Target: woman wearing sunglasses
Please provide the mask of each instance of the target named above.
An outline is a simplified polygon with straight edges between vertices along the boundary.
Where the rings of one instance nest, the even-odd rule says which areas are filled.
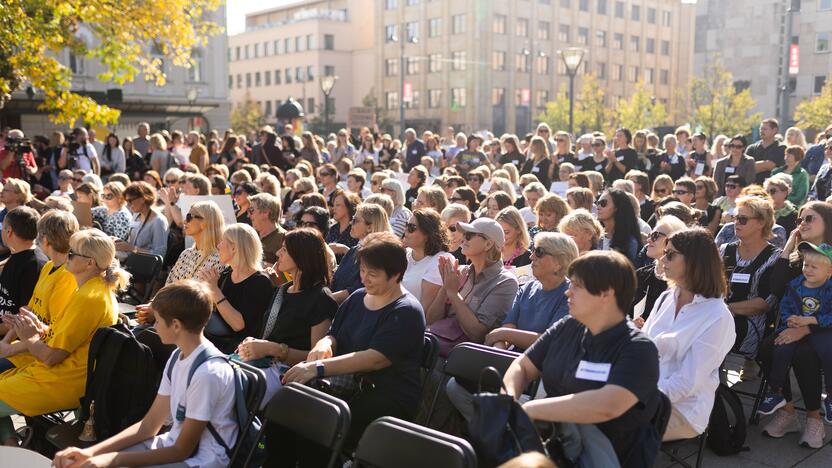
[[[735,175],[739,176],[747,183],[755,180],[756,175],[755,162],[754,158],[745,155],[745,150],[748,145],[746,138],[742,135],[736,135],[724,146],[728,151],[728,156],[715,161],[714,178],[719,188],[719,195],[726,195],[726,189],[725,185],[729,176]]]
[[[471,222],[471,212],[463,204],[453,203],[445,208],[441,213],[442,224],[447,227],[449,234],[449,251],[461,266],[468,263],[467,258],[462,253],[462,244],[464,240],[463,232],[458,226],[459,223],[467,223]]]
[[[256,195],[259,191],[254,183],[249,181],[241,183],[234,189],[233,196],[234,202],[236,203],[238,210],[235,215],[237,222],[250,225],[251,221],[248,212],[250,205],[249,196]]]
[[[675,216],[665,215],[658,220],[654,229],[647,238],[646,249],[646,256],[651,260],[649,264],[642,267],[636,271],[637,279],[637,285],[633,301],[633,321],[637,326],[642,327],[645,321],[649,317],[657,298],[667,289],[667,283],[663,274],[660,261],[664,253],[668,238],[676,233],[687,229],[686,224]]]
[[[787,174],[781,173],[765,179],[764,188],[771,198],[773,202],[773,207],[775,211],[775,223],[783,227],[787,233],[791,233],[796,228],[798,215],[796,207],[789,200],[793,179]]]
[[[145,182],[133,182],[124,190],[124,198],[128,208],[132,214],[129,233],[126,241],[116,240],[115,245],[120,257],[126,257],[128,253],[148,253],[164,257],[167,251],[168,241],[168,221],[164,216],[154,209],[157,197],[154,189]]]
[[[597,218],[604,225],[605,235],[602,239],[601,250],[615,250],[623,254],[635,264],[637,254],[642,246],[642,237],[635,208],[627,193],[618,189],[610,189],[605,192],[597,202]]]
[[[438,212],[430,208],[415,210],[406,225],[405,233],[402,239],[402,243],[407,250],[408,267],[402,279],[402,286],[417,298],[424,309],[428,308],[441,287],[442,280],[439,273],[438,262],[440,257],[453,259],[452,255],[448,253],[449,247],[449,233],[446,227],[442,222]]]
[[[105,184],[102,192],[103,206],[99,206],[92,209],[92,218],[94,222],[98,222],[104,232],[109,235],[124,240],[126,240],[130,230],[130,224],[131,218],[130,213],[127,209],[125,200],[123,195],[125,188],[120,182],[110,182]]]
[[[357,244],[349,249],[340,262],[332,277],[330,288],[333,297],[339,305],[345,301],[350,294],[363,287],[360,277],[359,266],[357,262],[357,253],[363,240],[370,234],[377,232],[392,232],[386,211],[379,205],[368,203],[361,203],[357,208],[351,224],[351,236],[357,239]]]
[[[223,269],[217,248],[224,230],[224,221],[219,207],[213,201],[206,201],[193,204],[184,218],[184,224],[183,228],[184,234],[194,239],[194,246],[186,249],[181,253],[166,280],[166,285],[181,280],[194,278],[198,272],[205,270],[213,270],[219,272]]]

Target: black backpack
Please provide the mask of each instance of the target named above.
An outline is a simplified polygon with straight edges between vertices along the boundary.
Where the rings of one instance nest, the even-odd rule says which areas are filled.
[[[717,389],[713,408],[709,421],[707,443],[709,448],[719,456],[727,456],[749,450],[745,445],[747,427],[743,407],[739,398],[727,385],[720,384]]]
[[[91,342],[88,357],[87,377],[85,394],[81,399],[81,414],[80,421],[86,421],[89,417],[90,403],[95,402],[93,419],[95,432],[98,440],[103,440],[117,433],[142,419],[149,409],[156,395],[160,378],[160,372],[153,358],[153,354],[147,346],[139,342],[124,324],[119,323],[114,326],[97,330]]]

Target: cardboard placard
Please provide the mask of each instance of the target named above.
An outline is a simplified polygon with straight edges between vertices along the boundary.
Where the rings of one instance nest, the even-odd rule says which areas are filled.
[[[560,181],[556,181],[551,184],[549,191],[560,196],[565,198],[567,189],[568,191],[568,187],[569,189],[568,182]]]
[[[92,221],[91,204],[74,201],[72,203],[73,209],[73,213],[78,221],[80,226],[88,228],[93,226]]]
[[[352,107],[348,109],[347,123],[347,127],[352,129],[356,128],[365,127],[373,128],[375,124],[375,113],[373,107]]]

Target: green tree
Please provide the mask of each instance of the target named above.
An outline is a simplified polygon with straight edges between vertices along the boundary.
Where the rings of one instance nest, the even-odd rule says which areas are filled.
[[[606,101],[605,92],[594,75],[583,75],[581,89],[575,104],[575,129],[581,133],[596,131],[602,131],[608,134],[612,129],[612,111]]]
[[[546,123],[555,131],[568,130],[569,126],[569,100],[565,85],[562,85],[556,94],[554,101],[547,102],[545,111],[540,114],[536,117],[537,121]]]
[[[247,92],[244,100],[231,111],[231,125],[235,132],[245,135],[258,132],[265,122],[263,113],[260,107],[256,102],[252,100],[250,95]]]
[[[206,17],[220,6],[223,0],[154,0],[132,1],[90,0],[1,0],[0,5],[0,105],[10,99],[13,91],[29,86],[43,92],[44,100],[39,109],[48,113],[55,123],[71,125],[81,118],[88,124],[105,125],[117,122],[119,110],[97,104],[93,99],[71,92],[71,71],[56,58],[67,48],[74,56],[99,62],[105,70],[96,77],[102,81],[111,81],[120,85],[135,79],[138,74],[160,86],[164,86],[166,77],[161,68],[162,60],[184,68],[192,65],[192,49],[204,45],[207,37],[221,32],[222,28]],[[93,39],[89,45],[82,37],[88,33]]]
[[[733,82],[733,76],[724,66],[718,57],[707,66],[703,76],[693,78],[690,85],[691,127],[699,129],[710,137],[719,134],[732,135],[749,133],[752,128],[760,122],[761,113],[750,114],[756,104],[750,94],[750,88],[738,92]]]
[[[663,104],[655,99],[643,82],[638,82],[634,92],[628,99],[621,100],[618,104],[616,110],[616,122],[617,126],[627,128],[633,131],[643,129],[654,128],[667,122],[667,113]]]
[[[795,119],[801,128],[810,128],[818,130],[823,130],[832,123],[832,80],[827,80],[819,95],[799,103],[795,111]]]

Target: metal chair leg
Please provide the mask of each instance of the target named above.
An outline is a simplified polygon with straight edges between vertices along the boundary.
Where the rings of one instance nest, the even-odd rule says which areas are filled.
[[[757,412],[767,389],[768,385],[767,379],[763,376],[761,379],[760,385],[754,401],[749,419],[749,425],[757,425],[759,422],[759,415]]]

